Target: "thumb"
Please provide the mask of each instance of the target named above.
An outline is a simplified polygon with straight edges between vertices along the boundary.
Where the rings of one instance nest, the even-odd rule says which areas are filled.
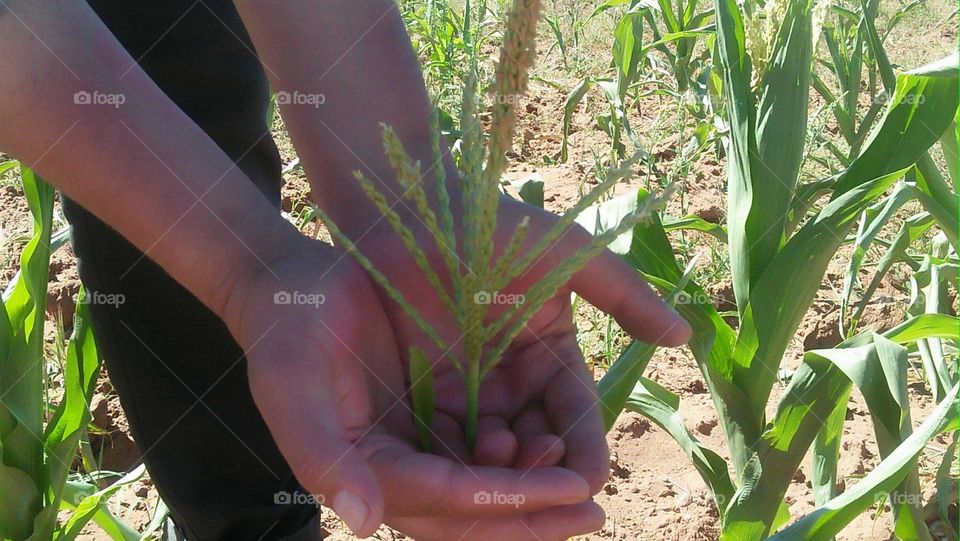
[[[684,318],[665,304],[638,272],[613,252],[605,250],[571,278],[570,284],[573,290],[599,309],[613,316],[630,335],[647,343],[670,347],[675,347],[686,343],[691,335],[691,328]]]
[[[364,538],[373,535],[384,519],[384,504],[379,484],[372,469],[362,451],[354,444],[331,434],[329,438],[325,438],[310,447],[308,462],[290,466],[301,484],[313,494],[319,495],[322,502],[336,513],[357,537]]]
[[[251,389],[258,407],[278,447],[300,484],[320,502],[333,509],[358,537],[371,536],[384,520],[384,504],[380,485],[366,457],[358,446],[369,424],[369,412],[361,392],[353,392],[344,402],[361,418],[344,420],[329,380],[334,378],[324,365],[299,366],[290,370],[289,363],[273,363],[267,370],[262,363],[252,363],[249,368]]]

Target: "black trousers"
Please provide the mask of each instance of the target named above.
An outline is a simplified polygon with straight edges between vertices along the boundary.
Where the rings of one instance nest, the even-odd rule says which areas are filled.
[[[250,396],[243,354],[221,321],[192,295],[112,229],[73,202],[64,201],[64,210],[73,228],[73,246],[79,261],[79,273],[89,292],[121,293],[125,301],[121,306],[91,305],[96,337],[135,440],[159,492],[188,541],[281,539],[301,529],[316,516],[317,508],[286,495],[303,493],[276,447]],[[264,119],[269,99],[268,83],[231,0],[89,0],[91,6],[156,84],[226,152],[273,203],[279,207],[280,159]]]

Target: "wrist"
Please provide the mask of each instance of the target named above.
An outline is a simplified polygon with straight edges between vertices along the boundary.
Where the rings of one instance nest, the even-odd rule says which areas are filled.
[[[305,237],[277,214],[259,232],[254,243],[242,243],[242,248],[224,267],[220,276],[211,282],[213,286],[201,301],[220,317],[235,336],[240,327],[244,309],[251,292],[257,285],[267,281],[278,282],[280,278],[274,269],[284,261],[294,256],[316,249],[316,243]]]

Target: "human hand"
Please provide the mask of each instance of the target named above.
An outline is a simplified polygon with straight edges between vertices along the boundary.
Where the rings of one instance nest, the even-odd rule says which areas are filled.
[[[602,522],[602,511],[589,501],[589,484],[578,474],[563,468],[544,468],[526,475],[519,471],[488,466],[470,466],[458,460],[419,452],[404,389],[403,374],[395,336],[380,300],[364,272],[339,250],[305,240],[292,243],[288,252],[236,287],[223,318],[247,354],[247,367],[252,395],[278,446],[301,484],[332,508],[358,536],[370,536],[383,520],[394,525],[416,524],[418,539],[455,539],[470,529],[467,539],[561,539],[596,529]],[[524,501],[476,505],[477,495],[482,494],[524,494]]]
[[[385,299],[386,313],[392,324],[403,356],[413,344],[427,352],[433,363],[436,409],[432,428],[436,452],[466,463],[513,468],[529,476],[539,467],[560,465],[586,478],[592,495],[600,490],[607,478],[609,456],[596,388],[577,344],[569,294],[573,290],[602,310],[613,315],[629,334],[653,344],[677,346],[689,339],[690,328],[682,318],[664,304],[637,273],[619,257],[608,251],[594,259],[533,317],[480,386],[478,443],[472,453],[468,450],[462,428],[465,416],[465,391],[463,378],[449,359],[451,355],[463,358],[460,330],[399,240],[386,228],[374,228],[357,245],[428,322],[432,323],[446,343],[454,345],[450,352],[440,352],[398,305]],[[503,299],[518,298],[547,273],[590,241],[590,235],[575,226],[524,274],[499,293]],[[531,216],[527,248],[548,231],[559,217],[518,202],[504,200],[501,204],[495,243],[502,251],[516,225],[525,216]],[[429,526],[408,518],[394,524],[414,536],[430,532]],[[438,270],[444,266],[432,240],[421,243]],[[487,318],[495,319],[509,307],[492,304]],[[428,234],[413,223],[410,228],[426,239]],[[460,522],[464,531],[470,523]]]

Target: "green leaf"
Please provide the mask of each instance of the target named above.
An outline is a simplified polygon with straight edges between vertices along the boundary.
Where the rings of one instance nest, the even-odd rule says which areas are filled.
[[[141,478],[146,471],[144,466],[140,465],[106,488],[82,498],[77,505],[74,512],[58,532],[55,541],[71,541],[79,535],[84,526],[100,512],[104,509],[104,505],[109,498],[123,487],[131,484]],[[121,535],[120,540],[131,540],[130,533],[118,528],[114,535]],[[133,536],[132,539],[136,539],[140,536]]]
[[[755,126],[756,108],[751,88],[752,66],[746,50],[746,37],[739,6],[735,0],[716,0],[715,5],[717,28],[717,48],[723,79],[723,90],[729,133],[726,143],[728,198],[728,230],[730,237],[730,252],[734,289],[739,306],[744,306],[750,295],[751,275],[751,263],[749,254],[752,243],[746,233],[754,199],[751,160],[757,153]]]
[[[949,338],[956,339],[960,321],[957,317],[944,314],[925,314],[910,319],[883,333],[884,337],[901,345],[928,338]],[[856,340],[855,336],[849,340]]]
[[[564,106],[562,140],[559,162],[565,162],[568,158],[568,140],[574,111],[590,89],[599,85],[607,100],[609,107],[608,113],[612,127],[611,134],[613,138],[612,146],[622,158],[625,150],[619,136],[621,131],[627,135],[631,142],[638,150],[642,148],[642,143],[632,129],[621,97],[618,91],[618,83],[610,79],[590,77],[586,77],[574,88],[568,96]]]
[[[48,486],[48,474],[44,468],[43,430],[44,410],[43,382],[44,375],[43,339],[52,221],[54,189],[28,169],[21,166],[23,188],[31,214],[33,234],[21,253],[21,272],[16,282],[11,284],[4,296],[5,314],[0,315],[0,345],[6,354],[0,360],[0,445],[3,451],[3,465],[24,473],[32,479],[35,486],[34,491],[24,490],[25,506],[35,512],[41,512],[43,489]],[[29,522],[10,525],[11,529],[19,531],[34,531],[34,520],[31,516]],[[15,476],[17,485],[23,481],[20,475],[7,473],[8,480]]]
[[[628,4],[632,4],[634,0],[605,0],[596,7],[589,17],[588,20],[592,19],[602,13],[616,7]]]
[[[746,253],[738,255],[749,259],[749,282],[752,287],[759,279],[766,267],[778,252],[783,241],[787,216],[793,198],[804,153],[809,102],[812,57],[811,0],[790,1],[760,85],[756,115],[755,140],[756,148],[750,156],[750,202],[737,202],[742,206],[749,204],[749,213],[737,235],[743,234],[748,244]],[[732,231],[741,227],[739,218],[728,225]],[[744,241],[740,239],[737,245],[739,249]],[[738,299],[750,298],[738,294]]]
[[[931,158],[927,154],[917,165],[916,186],[913,193],[923,206],[936,220],[941,227],[943,234],[948,238],[951,245],[956,249],[960,246],[960,210],[957,195],[951,191]]]
[[[814,493],[816,505],[821,506],[836,496],[837,467],[846,412],[845,404],[848,402],[849,392],[846,397],[842,398],[839,403],[844,405],[835,409],[826,420],[815,436],[813,447],[811,481]]]
[[[431,445],[431,430],[435,404],[434,384],[432,368],[423,351],[413,345],[410,349],[409,369],[410,373],[410,389],[415,425],[421,449],[425,452],[429,452]]]
[[[674,218],[665,216],[663,219],[663,226],[666,232],[685,230],[694,230],[709,234],[721,242],[727,243],[727,234],[726,230],[722,225],[709,222],[695,215],[690,215],[679,218]]]
[[[905,387],[905,349],[895,344],[936,335],[946,330],[947,320],[932,318],[914,318],[881,336],[868,332],[852,337],[833,349],[808,352],[781,399],[772,425],[765,433],[751,462],[753,466],[744,473],[741,485],[728,512],[728,521],[722,539],[748,541],[761,539],[767,535],[793,474],[815,438],[822,431],[824,420],[840,414],[835,410],[845,409],[852,384],[856,383],[867,400],[877,426],[878,439],[888,452],[909,434],[909,420]],[[887,489],[892,490],[899,485],[899,481]]]
[[[597,384],[600,403],[603,407],[603,413],[606,431],[610,430],[626,403],[657,347],[634,340],[615,362]],[[684,290],[691,278],[695,267],[690,263],[677,284],[673,286],[665,301],[669,306],[673,306],[678,296]]]
[[[562,142],[559,162],[566,162],[568,158],[568,139],[572,122],[573,114],[576,108],[586,95],[589,90],[597,84],[597,79],[592,77],[587,77],[582,80],[570,93],[565,101],[563,113],[563,119]]]
[[[636,383],[643,373],[656,350],[656,346],[634,340],[620,355],[603,377],[597,383],[598,395],[604,419],[604,426],[607,433],[611,429],[627,403],[628,399]]]
[[[856,384],[863,396],[870,412],[881,457],[886,457],[909,436],[912,430],[906,384],[907,380],[907,349],[879,335],[874,335],[872,345],[853,348],[810,352],[830,359]],[[898,534],[901,539],[930,539],[923,517],[917,471],[909,472],[903,484],[891,493],[890,499]],[[903,523],[903,514],[909,515],[910,519]]]
[[[100,359],[94,337],[88,305],[84,303],[77,303],[73,334],[68,346],[64,366],[64,396],[48,425],[44,438],[46,454],[47,471],[45,481],[52,499],[36,521],[37,525],[34,538],[46,539],[48,534],[52,534],[56,526],[57,513],[70,469],[81,437],[92,416],[89,410],[89,404],[93,397],[100,366]]]
[[[0,162],[0,175],[1,175],[14,168],[20,167],[20,162],[16,160],[8,160],[10,161]]]
[[[897,234],[877,263],[875,272],[870,282],[864,290],[847,327],[848,333],[855,330],[863,313],[874,293],[879,287],[884,277],[896,262],[906,257],[906,249],[934,225],[935,221],[927,212],[912,216],[905,220]]]
[[[940,72],[917,72],[904,74],[898,77],[895,91],[887,108],[877,127],[866,142],[864,150],[837,181],[834,192],[836,197],[863,183],[892,171],[906,169],[918,161],[932,145],[936,143],[950,125],[957,111],[958,99],[956,88],[956,79],[930,74]]]
[[[953,185],[954,190],[957,190],[960,183],[960,152],[960,142],[958,142],[958,124],[955,119],[954,125],[946,130],[940,142],[949,175]]]
[[[956,412],[958,388],[956,386],[949,392],[947,397],[909,437],[863,479],[827,504],[801,519],[786,529],[770,538],[771,541],[826,541],[841,531],[848,523],[877,502],[879,497],[896,487],[915,466],[917,457],[931,439],[948,427]]]
[[[901,75],[898,90],[878,128],[862,153],[838,179],[830,202],[792,237],[769,264],[754,287],[756,293],[744,310],[735,356],[735,379],[742,390],[750,389],[757,423],[761,424],[766,401],[782,356],[818,289],[827,265],[853,224],[855,217],[913,165],[941,135],[957,108],[957,94],[947,79],[914,75]],[[731,250],[734,233],[731,227]],[[734,268],[735,277],[740,269]]]
[[[516,190],[522,201],[526,203],[540,208],[544,208],[544,179],[538,174],[533,174],[525,177],[508,181],[511,187]]]
[[[746,395],[731,383],[734,332],[716,311],[703,289],[691,280],[684,288],[685,297],[693,301],[677,304],[676,308],[691,325],[694,331],[689,344],[718,410],[734,457],[745,456],[749,445],[759,437],[759,431],[750,432],[752,425],[745,425],[742,420],[751,418]],[[648,221],[638,223],[631,232],[616,239],[609,248],[619,254],[665,295],[671,292],[685,274],[677,261],[658,215]],[[579,217],[578,222],[591,231],[604,231],[619,222],[620,218],[635,209],[650,194],[640,189],[637,194],[618,197],[585,212]]]
[[[957,533],[955,529],[949,513],[950,506],[954,504],[957,484],[955,480],[950,477],[950,471],[954,462],[958,445],[958,433],[954,432],[949,444],[945,450],[944,455],[938,468],[935,481],[937,494],[938,514],[944,527],[947,528],[947,537],[952,539],[957,537]]]
[[[845,407],[843,400],[848,395],[851,383],[832,363],[818,359],[806,359],[793,376],[779,404],[772,424],[756,446],[757,450],[741,476],[741,483],[727,512],[727,519],[721,541],[759,541],[767,536],[781,510],[784,495],[796,470],[823,424],[823,419],[828,419],[838,407]]]
[[[908,313],[915,316],[924,314],[935,315],[948,313],[951,309],[948,293],[949,275],[956,281],[957,268],[955,264],[935,263],[931,255],[926,255],[919,269],[910,276],[911,297],[912,301],[908,309]],[[944,356],[944,346],[941,337],[931,337],[918,340],[917,344],[928,383],[936,401],[942,400],[946,393],[956,382],[956,377]],[[956,334],[950,338],[957,339]]]
[[[679,411],[680,397],[647,378],[641,377],[626,403],[627,408],[648,418],[670,434],[691,460],[705,482],[710,488],[717,506],[722,516],[734,492],[734,487],[730,479],[726,461],[714,452],[700,443],[697,439],[687,428]]]
[[[42,498],[32,478],[21,470],[0,463],[0,539],[24,539],[29,536],[33,528],[33,519],[40,510],[42,505]]]
[[[819,287],[826,268],[853,222],[863,208],[888,188],[904,172],[898,171],[863,185],[827,205],[816,218],[807,223],[794,235],[768,267],[755,288],[744,314],[734,356],[734,380],[751,398],[755,430],[762,429],[765,408],[782,357],[799,324],[810,305]]]
[[[629,87],[636,79],[641,62],[645,56],[645,49],[643,45],[643,18],[641,13],[631,11],[624,15],[618,23],[614,31],[613,60],[616,69],[617,93],[623,100]]]
[[[78,302],[75,313],[73,333],[67,349],[64,365],[64,397],[49,423],[45,439],[48,445],[55,445],[64,440],[70,434],[86,426],[92,417],[88,406],[93,397],[100,368],[100,357],[96,344],[88,304]],[[82,288],[78,294],[82,298],[85,293]]]
[[[902,206],[912,198],[913,192],[907,184],[899,182],[890,195],[864,211],[854,243],[854,250],[849,260],[844,279],[840,305],[840,317],[841,331],[845,331],[845,325],[850,298],[865,257],[874,240],[887,223]],[[863,297],[860,302],[868,302],[870,297]]]

